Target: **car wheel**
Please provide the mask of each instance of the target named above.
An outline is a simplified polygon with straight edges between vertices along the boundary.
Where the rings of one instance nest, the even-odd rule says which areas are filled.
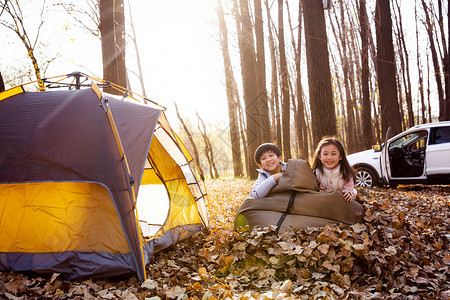
[[[356,171],[356,186],[363,187],[373,187],[377,185],[377,179],[375,174],[371,169],[364,167],[358,167]]]

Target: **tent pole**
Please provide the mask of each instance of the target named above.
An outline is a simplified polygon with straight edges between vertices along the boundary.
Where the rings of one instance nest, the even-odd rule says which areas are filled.
[[[148,277],[146,276],[145,263],[145,259],[143,251],[143,247],[142,234],[140,234],[139,221],[137,217],[137,213],[135,209],[136,201],[136,197],[135,192],[133,187],[134,183],[134,180],[131,173],[125,152],[120,137],[115,121],[108,103],[108,101],[105,97],[101,97],[101,104],[105,111],[113,133],[119,152],[124,169],[125,174],[127,178],[127,184],[131,199],[135,217],[139,243],[139,248],[140,252],[144,278],[142,279],[144,280]]]

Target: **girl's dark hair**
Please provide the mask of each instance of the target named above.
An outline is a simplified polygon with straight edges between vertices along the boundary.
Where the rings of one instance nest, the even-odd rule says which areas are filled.
[[[341,157],[340,168],[340,172],[342,173],[344,180],[349,181],[351,177],[354,181],[356,180],[355,175],[355,171],[350,165],[346,157],[345,150],[341,142],[336,137],[332,136],[333,137],[324,137],[318,144],[313,156],[311,166],[313,170],[318,169],[321,173],[323,170],[323,165],[320,159],[320,154],[323,147],[327,145],[334,144],[338,149]]]
[[[263,143],[257,148],[254,155],[254,159],[257,165],[261,164],[260,163],[261,156],[265,153],[269,151],[275,153],[279,158],[282,154],[281,155],[281,150],[275,145],[271,143]]]

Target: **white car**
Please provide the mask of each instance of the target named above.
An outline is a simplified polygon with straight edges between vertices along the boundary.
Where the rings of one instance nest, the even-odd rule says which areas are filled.
[[[389,139],[382,145],[375,145],[373,149],[347,155],[347,158],[350,164],[357,172],[356,179],[356,185],[362,187],[370,187],[378,185],[389,185],[421,183],[424,184],[450,184],[450,120],[445,122],[429,123],[415,126]]]

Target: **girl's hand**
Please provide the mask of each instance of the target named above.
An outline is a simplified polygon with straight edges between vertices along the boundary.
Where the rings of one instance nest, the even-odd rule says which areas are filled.
[[[343,191],[343,196],[344,200],[348,201],[346,202],[351,202],[352,200],[352,193],[349,191]]]

